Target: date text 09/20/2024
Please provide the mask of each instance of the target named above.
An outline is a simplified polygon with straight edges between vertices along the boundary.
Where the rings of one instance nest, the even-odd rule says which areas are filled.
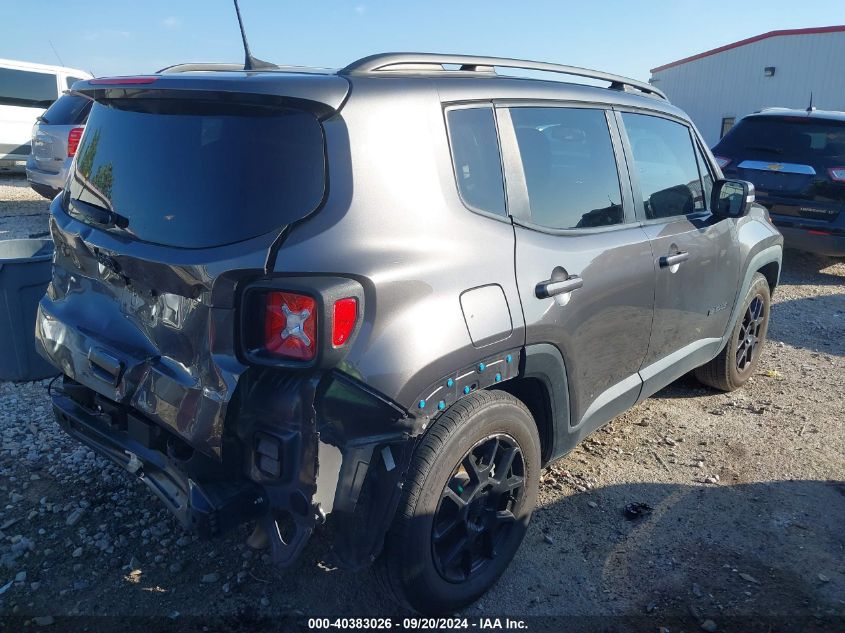
[[[480,618],[473,620],[466,618],[416,618],[412,617],[395,620],[388,618],[309,618],[308,623],[308,630],[317,630],[346,629],[351,630],[362,629],[366,630],[379,629],[387,630],[391,629],[412,630],[472,630],[524,630],[528,628],[527,623],[523,619],[500,618]]]

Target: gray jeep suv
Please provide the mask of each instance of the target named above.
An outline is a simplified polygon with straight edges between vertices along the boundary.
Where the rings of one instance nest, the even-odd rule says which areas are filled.
[[[39,351],[64,374],[52,393],[57,420],[70,434],[142,479],[186,527],[211,536],[248,520],[257,523],[250,544],[267,546],[278,564],[291,564],[318,525],[332,536],[328,560],[351,569],[374,563],[387,591],[404,605],[426,613],[448,613],[477,599],[502,573],[522,541],[537,498],[540,469],[570,451],[585,436],[690,370],[716,389],[735,390],[753,373],[766,335],[770,297],[781,268],[782,239],[745,181],[726,181],[689,119],[649,84],[578,68],[509,59],[406,53],[369,56],[335,72],[186,64],[149,76],[96,79],[75,83],[73,91],[94,101],[65,192],[52,203],[51,231],[56,247],[52,282],[40,304],[36,329]],[[495,68],[516,68],[590,78],[608,87],[502,76]]]

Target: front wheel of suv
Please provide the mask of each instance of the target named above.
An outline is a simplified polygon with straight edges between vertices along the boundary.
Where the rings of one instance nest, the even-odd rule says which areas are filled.
[[[753,373],[761,355],[767,332],[770,308],[770,290],[766,278],[757,272],[746,295],[736,324],[730,338],[722,351],[713,360],[695,370],[696,378],[704,384],[723,391],[732,391],[742,386]]]
[[[375,570],[381,586],[402,606],[427,614],[450,613],[475,601],[496,582],[515,554],[523,538],[536,502],[541,462],[540,442],[534,420],[523,403],[509,394],[499,391],[479,391],[460,400],[435,421],[422,438],[417,448],[404,485],[402,498]]]

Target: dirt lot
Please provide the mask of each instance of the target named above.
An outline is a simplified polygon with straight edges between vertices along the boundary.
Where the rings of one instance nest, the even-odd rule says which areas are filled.
[[[490,594],[466,611],[466,616],[565,616],[562,620],[528,619],[529,630],[675,631],[845,631],[845,264],[788,251],[780,287],[775,295],[768,345],[759,371],[745,388],[732,394],[719,394],[685,378],[622,416],[544,472],[540,506],[516,560]],[[51,629],[97,630],[138,626],[186,630],[198,622],[193,616],[214,619],[208,628],[248,629],[258,621],[304,627],[307,616],[402,615],[381,596],[368,573],[353,574],[328,569],[319,563],[326,537],[317,534],[294,570],[277,570],[245,546],[246,528],[209,543],[184,534],[146,488],[65,436],[53,422],[44,383],[0,384],[0,552],[0,619],[10,631],[53,624]],[[0,177],[0,239],[41,234],[46,230],[46,205],[17,177]],[[626,504],[647,503],[653,510],[633,521],[622,516]],[[130,619],[142,615],[160,616],[154,623]]]

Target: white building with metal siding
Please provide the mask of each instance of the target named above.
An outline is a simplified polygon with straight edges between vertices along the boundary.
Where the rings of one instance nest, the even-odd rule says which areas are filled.
[[[816,28],[773,31],[654,68],[650,82],[665,92],[671,101],[689,114],[711,148],[733,122],[743,116],[767,107],[807,108],[813,93],[813,105],[820,109],[845,111],[845,73],[841,70],[845,57],[845,25]]]

